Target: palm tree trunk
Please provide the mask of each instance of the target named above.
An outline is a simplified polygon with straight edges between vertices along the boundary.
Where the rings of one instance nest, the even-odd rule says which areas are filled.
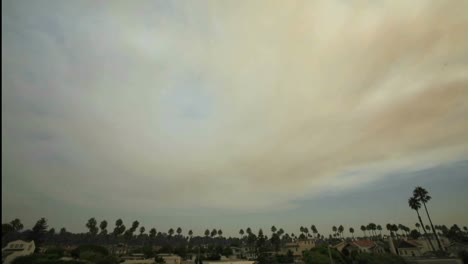
[[[426,238],[428,241],[430,245],[433,250],[434,252],[435,250],[435,249],[432,243],[432,242],[428,236],[428,235],[424,226],[418,210],[416,210],[418,217],[418,218],[420,222],[426,237]]]
[[[431,219],[429,214],[425,203],[423,202],[424,207],[430,223],[431,224],[432,232],[433,232],[438,244],[439,249],[442,251],[443,251],[443,249],[441,245],[440,241],[437,234],[436,233]]]

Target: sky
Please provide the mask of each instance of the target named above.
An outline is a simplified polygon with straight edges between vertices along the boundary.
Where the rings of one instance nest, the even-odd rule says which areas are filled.
[[[322,233],[331,232],[331,225],[358,226],[369,223],[402,223],[413,227],[417,219],[406,203],[416,185],[425,187],[433,197],[430,203],[433,221],[442,224],[468,224],[468,159],[468,26],[468,1],[327,1],[202,1],[48,1],[6,0],[2,5],[2,223],[17,217],[29,228],[41,217],[47,217],[50,226],[78,232],[85,231],[85,222],[92,217],[112,223],[120,217],[127,224],[136,219],[143,225],[163,231],[179,226],[200,234],[207,228],[222,228],[225,235],[236,235],[239,228],[268,229],[272,224],[298,234],[300,226],[315,224]]]

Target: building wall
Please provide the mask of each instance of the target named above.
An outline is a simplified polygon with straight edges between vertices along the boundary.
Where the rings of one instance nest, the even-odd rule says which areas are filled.
[[[405,257],[414,257],[421,256],[422,254],[422,253],[419,249],[413,248],[399,248],[398,251],[400,256]]]

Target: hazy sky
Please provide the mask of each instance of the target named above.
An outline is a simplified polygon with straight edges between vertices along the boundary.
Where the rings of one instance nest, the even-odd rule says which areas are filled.
[[[468,156],[468,1],[273,1],[45,1],[8,0],[2,3],[2,223],[19,216],[28,228],[40,217],[48,217],[50,226],[83,232],[87,218],[108,219],[112,230],[114,221],[121,216],[126,223],[136,219],[148,228],[154,226],[160,231],[179,226],[200,232],[206,228],[222,228],[227,235],[236,234],[240,227],[268,228],[273,224],[297,235],[299,226],[315,224],[326,235],[332,225],[358,226],[372,221],[383,225],[390,222],[414,225],[417,219],[406,203],[415,185],[425,186],[432,193],[431,209],[435,223],[468,225],[468,217]]]

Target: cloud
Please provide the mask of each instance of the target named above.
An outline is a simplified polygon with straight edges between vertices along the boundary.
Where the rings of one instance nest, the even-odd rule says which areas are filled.
[[[279,209],[294,206],[294,200],[318,195],[332,188],[349,189],[378,180],[394,170],[421,168],[468,157],[468,105],[468,48],[466,3],[445,1],[411,2],[381,1],[351,4],[339,1],[249,2],[228,1],[184,2],[146,2],[139,6],[120,1],[107,6],[93,2],[44,2],[8,1],[2,17],[4,42],[2,46],[3,124],[2,133],[7,177],[52,198],[83,206],[131,208],[138,203],[143,211],[150,208],[223,208],[237,210]],[[13,186],[6,186],[6,199]]]

